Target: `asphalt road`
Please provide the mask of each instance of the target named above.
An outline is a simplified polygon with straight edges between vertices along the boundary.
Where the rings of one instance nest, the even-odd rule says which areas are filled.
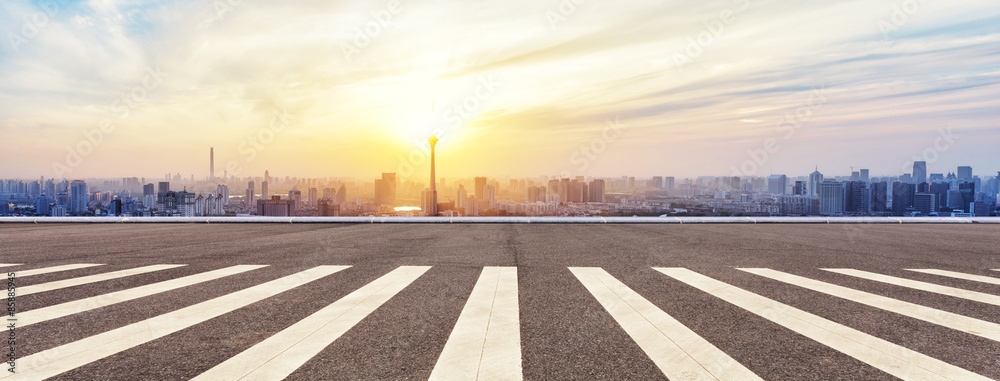
[[[1000,235],[998,225],[553,225],[142,224],[0,225],[0,262],[6,272],[15,272],[17,289],[151,265],[178,264],[182,266],[17,296],[17,316],[29,316],[31,311],[159,283],[170,284],[183,277],[238,265],[266,266],[115,303],[93,304],[35,324],[20,319],[17,334],[18,377],[65,379],[190,379],[242,354],[333,304],[362,299],[355,311],[370,307],[337,336],[322,335],[312,346],[284,376],[297,380],[344,379],[427,379],[435,368],[485,267],[516,267],[515,333],[519,332],[521,373],[525,379],[667,379],[666,372],[655,360],[665,356],[638,343],[660,344],[668,341],[646,335],[630,336],[627,326],[642,326],[657,310],[680,323],[684,329],[659,330],[688,353],[693,343],[673,336],[686,328],[734,361],[726,369],[744,369],[767,380],[897,379],[882,360],[896,359],[919,367],[940,360],[939,376],[965,371],[1000,380],[1000,307],[990,301],[1000,298],[1000,284],[915,272],[906,269],[946,270],[1000,281]],[[855,353],[830,343],[844,342],[782,324],[781,312],[757,313],[654,268],[682,268],[795,309],[850,331],[849,342],[864,337],[892,349],[886,354],[870,348]],[[570,268],[599,268],[656,308],[607,309]],[[767,268],[882,298],[866,304],[861,298],[837,296],[740,270],[747,268]],[[403,266],[430,266],[381,302],[351,296]],[[823,270],[831,268],[860,270],[950,288],[935,292]],[[324,265],[351,267],[307,281],[295,274]],[[32,270],[70,264],[103,265],[24,276]],[[250,357],[262,371],[288,359]],[[290,277],[302,281],[283,289],[269,282]],[[184,313],[202,317],[183,324],[176,311],[198,305]],[[247,289],[272,291],[273,295],[239,294],[231,300],[225,297]],[[495,319],[507,316],[496,307],[480,316]],[[219,311],[201,307],[217,299],[226,301]],[[499,367],[516,366],[516,358],[500,357]],[[955,321],[979,324],[969,329],[956,329]],[[645,318],[615,320],[638,311]],[[978,293],[946,296],[957,288]],[[702,366],[714,366],[710,357],[700,357]],[[149,337],[142,336],[165,327],[174,328]],[[35,367],[51,372],[30,376]],[[171,319],[147,320],[172,313]]]

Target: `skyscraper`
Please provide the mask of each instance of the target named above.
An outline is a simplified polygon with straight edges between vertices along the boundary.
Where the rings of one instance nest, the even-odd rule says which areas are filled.
[[[310,188],[308,191],[308,200],[309,206],[313,207],[317,207],[319,205],[317,204],[318,198],[318,193],[317,188]]]
[[[896,215],[904,215],[914,204],[914,197],[916,188],[915,184],[895,182],[892,187],[892,212]]]
[[[387,205],[394,206],[396,201],[396,173],[383,173],[381,179],[375,179],[375,202],[380,205]]]
[[[605,186],[606,188],[605,180],[601,179],[596,179],[591,181],[589,185],[589,193],[588,202],[594,202],[601,203],[605,202]]]
[[[839,182],[831,180],[826,180],[819,184],[819,190],[820,214],[827,215],[834,215],[843,214],[845,210],[845,192],[844,185]]]
[[[823,174],[819,172],[817,167],[815,171],[809,175],[808,194],[809,195],[814,197],[818,197],[819,193],[819,186],[824,180]]]
[[[927,165],[926,161],[915,161],[913,165],[913,171],[912,175],[911,182],[917,184],[927,182]]]
[[[475,177],[475,195],[476,199],[481,200],[485,199],[484,188],[487,183],[487,177]],[[551,186],[549,191],[558,191],[556,190],[551,190]]]
[[[82,180],[75,180],[70,183],[70,213],[77,214],[82,214],[87,212],[88,208],[88,185]]]
[[[269,183],[267,180],[263,180],[261,184],[261,192],[260,199],[264,200],[268,200],[269,198],[269,188],[268,190]]]
[[[972,172],[972,166],[959,166],[958,169],[957,176],[959,181],[972,181],[973,177]]]
[[[860,180],[866,182],[870,182],[870,178],[869,169],[861,169],[860,172]]]

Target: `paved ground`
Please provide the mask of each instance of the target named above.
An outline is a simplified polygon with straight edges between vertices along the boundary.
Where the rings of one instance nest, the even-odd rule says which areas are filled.
[[[117,225],[0,225],[0,262],[4,271],[16,273],[18,374],[9,379],[187,379],[234,364],[267,379],[390,379],[465,378],[460,368],[471,363],[472,375],[548,379],[693,379],[709,374],[726,380],[745,370],[763,379],[889,379],[931,376],[965,380],[977,375],[1000,380],[1000,271],[1000,225],[493,225],[157,224]],[[82,277],[161,264],[186,265],[119,277]],[[185,277],[238,265],[265,265],[194,282]],[[801,277],[784,282],[739,269],[764,268]],[[822,269],[857,269],[895,278],[879,281]],[[515,278],[487,278],[486,267],[516,267]],[[38,274],[29,271],[71,264],[102,265]],[[907,269],[949,270],[971,279],[916,272]],[[460,359],[448,367],[446,346]],[[81,300],[62,312],[54,306]],[[65,287],[34,292],[30,286]],[[329,274],[302,273],[318,267]],[[148,295],[130,291],[145,285]],[[51,282],[83,279],[81,284]],[[823,282],[807,290],[807,281]],[[694,373],[680,372],[693,363]]]

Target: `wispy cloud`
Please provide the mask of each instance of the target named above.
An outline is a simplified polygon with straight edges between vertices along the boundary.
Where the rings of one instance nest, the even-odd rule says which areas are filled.
[[[51,175],[51,164],[111,111],[111,104],[140,83],[148,67],[159,67],[169,76],[77,170],[80,176],[205,172],[204,151],[214,145],[217,158],[239,157],[238,144],[265,123],[276,107],[296,116],[286,133],[263,150],[246,171],[364,176],[397,168],[398,157],[445,120],[430,114],[430,104],[451,105],[468,98],[482,76],[495,76],[503,85],[440,146],[441,170],[458,176],[476,174],[548,174],[564,167],[567,154],[590,141],[608,117],[628,121],[630,134],[615,142],[587,174],[724,174],[760,141],[776,134],[774,125],[797,108],[810,89],[823,87],[830,100],[762,171],[805,173],[816,163],[835,168],[867,165],[875,172],[895,173],[901,161],[925,145],[924,136],[947,124],[960,132],[998,128],[1000,89],[1000,11],[992,1],[926,2],[892,33],[883,33],[878,24],[893,17],[895,1],[850,1],[814,4],[786,0],[583,2],[571,12],[559,11],[560,1],[514,2],[398,1],[399,10],[383,21],[390,2],[243,1],[221,10],[211,2],[110,0],[59,1],[55,12],[28,0],[0,2],[0,31],[6,37],[0,51],[0,132],[7,143],[0,151],[0,172],[14,176]],[[937,165],[968,164],[988,170],[1000,134],[988,134],[974,142],[964,141]],[[713,37],[683,68],[674,63],[703,32]],[[360,32],[371,40],[347,59],[344,47],[356,41]],[[728,9],[736,10],[720,32],[710,24]],[[26,25],[39,13],[47,19],[43,25]],[[553,26],[550,11],[565,17]]]

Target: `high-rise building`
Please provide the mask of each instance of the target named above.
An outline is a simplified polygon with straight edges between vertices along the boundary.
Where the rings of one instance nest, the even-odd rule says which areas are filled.
[[[484,189],[487,184],[487,177],[475,177],[474,182],[475,180],[475,195],[476,199],[481,200],[485,199]]]
[[[36,209],[36,215],[45,216],[51,214],[50,207],[50,199],[46,196],[43,195],[38,197],[35,201]]]
[[[771,175],[768,179],[768,187],[769,193],[777,195],[783,195],[787,193],[788,181],[787,176],[782,174],[777,174],[775,175]]]
[[[396,203],[396,192],[397,186],[395,173],[383,173],[381,179],[375,179],[375,200],[376,204],[394,206]]]
[[[972,172],[972,166],[959,166],[958,169],[957,176],[959,181],[972,181],[973,177]]]
[[[927,182],[927,165],[926,161],[915,161],[913,165],[913,170],[912,174],[911,183],[917,184]]]
[[[845,213],[845,189],[843,184],[839,182],[831,180],[826,180],[818,185],[819,194],[818,195],[820,206],[819,213],[825,215],[839,215]]]
[[[261,190],[260,199],[266,200],[269,199],[269,181],[265,180],[261,182]]]
[[[255,195],[255,190],[254,181],[250,180],[248,184],[245,197],[246,203],[247,206],[251,206],[255,204],[256,200]]]
[[[664,184],[663,188],[666,190],[671,191],[675,189],[675,178],[673,177],[664,177]]]
[[[950,189],[950,183],[944,182],[934,182],[929,185],[928,193],[932,193],[936,195],[935,205],[939,208],[947,205],[948,192]],[[938,210],[933,211],[937,212]]]
[[[589,184],[589,194],[588,201],[591,202],[601,203],[605,202],[605,191],[606,185],[605,180],[601,179],[594,179]]]
[[[340,205],[332,199],[328,198],[325,198],[318,200],[317,212],[318,216],[325,217],[333,217],[340,216]]]
[[[347,195],[346,186],[345,184],[341,184],[341,185],[337,192],[337,202],[341,204],[345,203],[347,199]]]
[[[88,196],[89,192],[87,184],[82,180],[75,180],[70,183],[70,205],[69,212],[73,214],[85,214],[88,210]]]
[[[927,214],[934,213],[938,212],[937,195],[932,193],[915,193],[913,198],[914,202],[914,209],[919,212],[926,215]]]
[[[662,189],[663,187],[663,177],[661,176],[656,176],[652,177],[652,187],[656,189]]]
[[[809,175],[808,195],[815,197],[818,197],[819,193],[819,186],[824,180],[823,174],[819,172],[817,167],[815,171]]]
[[[916,188],[915,184],[910,183],[894,182],[892,186],[892,212],[896,215],[904,215],[914,206],[914,197]]]
[[[807,186],[805,181],[795,181],[793,188],[792,195],[799,196],[807,196],[807,190],[808,192]]]
[[[318,192],[316,188],[310,188],[308,191],[308,200],[309,206],[314,207],[318,207]]]
[[[861,169],[860,172],[860,181],[869,182],[870,182],[870,174],[869,169]]]
[[[288,200],[293,206],[297,210],[302,207],[301,200],[301,192],[296,188],[292,188],[288,194]]]
[[[858,214],[867,214],[871,212],[871,193],[867,183],[859,180],[844,183],[845,199],[845,211],[849,213]]]
[[[457,192],[456,207],[459,208],[464,208],[464,206],[468,197],[467,192],[463,185],[460,184]]]
[[[157,191],[158,193],[162,193],[169,192],[170,190],[170,183],[168,182],[159,182]]]

